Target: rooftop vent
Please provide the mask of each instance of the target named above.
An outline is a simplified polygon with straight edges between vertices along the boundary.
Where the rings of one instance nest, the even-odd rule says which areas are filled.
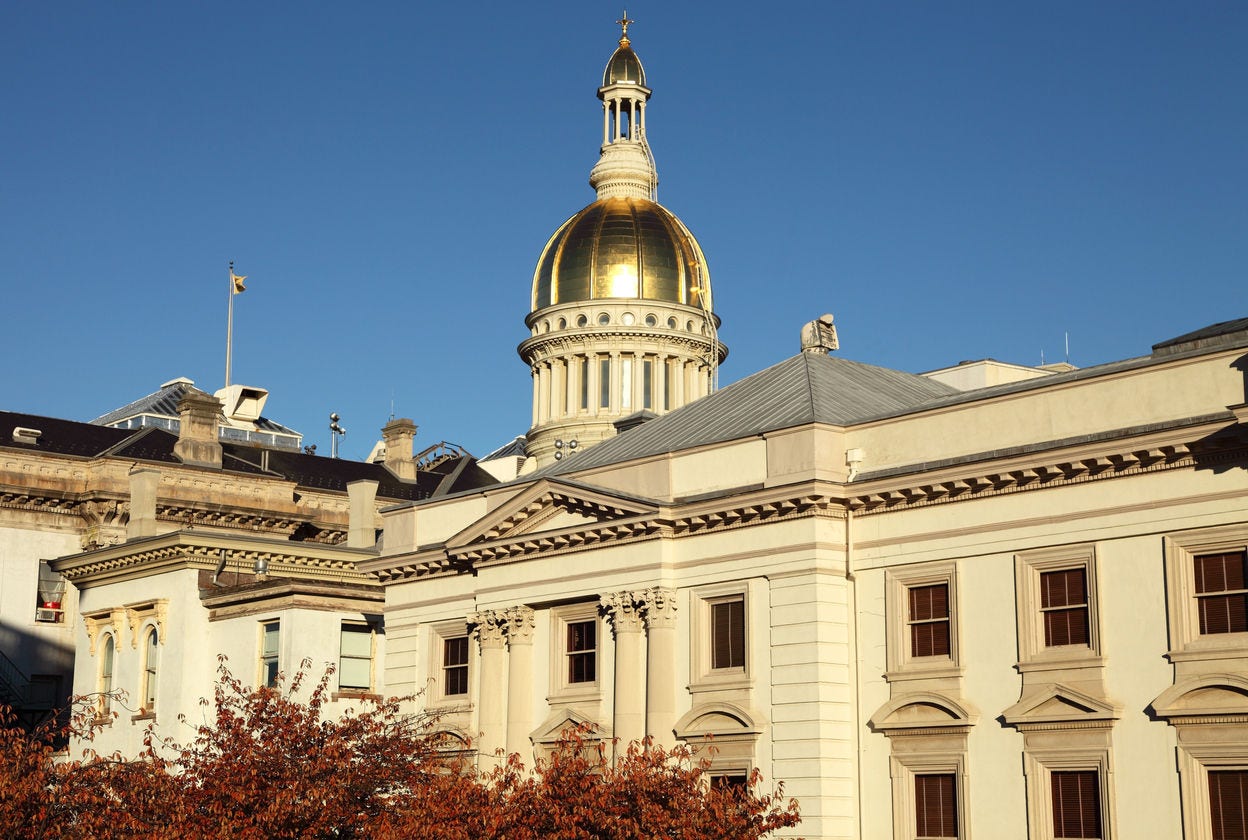
[[[25,427],[18,426],[13,428],[12,437],[15,442],[23,444],[33,445],[37,443],[42,434],[41,430]]]
[[[836,329],[833,323],[833,314],[824,314],[819,318],[804,325],[801,330],[801,348],[804,353],[824,354],[838,349],[839,345]]]

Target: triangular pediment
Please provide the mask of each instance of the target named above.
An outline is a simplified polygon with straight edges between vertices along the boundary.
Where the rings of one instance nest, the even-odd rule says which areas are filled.
[[[600,727],[591,717],[575,708],[569,706],[557,709],[538,727],[530,733],[530,739],[537,744],[553,745],[568,738],[574,733],[578,733],[586,740],[595,740],[601,737]]]
[[[1018,726],[1052,723],[1067,723],[1104,721],[1107,725],[1119,717],[1120,709],[1109,700],[1099,698],[1061,684],[1055,684],[1026,695],[1018,702],[1004,711],[1002,717],[1007,725]]]
[[[577,484],[546,478],[537,481],[447,541],[447,548],[455,552],[473,546],[531,537],[541,534],[574,531],[656,514],[659,508],[655,503]]]

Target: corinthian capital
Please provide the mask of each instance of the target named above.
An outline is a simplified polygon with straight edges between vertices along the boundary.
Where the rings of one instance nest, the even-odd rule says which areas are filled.
[[[504,647],[507,621],[504,611],[496,610],[486,610],[473,613],[468,616],[468,621],[482,651],[489,649],[500,649]]]
[[[654,587],[641,592],[642,607],[647,627],[671,628],[675,626],[677,606],[677,593],[675,589],[663,587]]]
[[[531,644],[535,625],[534,610],[524,606],[514,606],[502,611],[506,622],[505,632],[508,644]]]
[[[605,612],[612,624],[614,631],[617,635],[622,632],[640,632],[643,626],[641,613],[639,609],[638,597],[639,593],[628,591],[623,591],[605,595],[600,598],[600,607]]]

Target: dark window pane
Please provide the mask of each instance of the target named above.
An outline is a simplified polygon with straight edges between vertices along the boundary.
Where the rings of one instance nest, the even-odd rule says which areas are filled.
[[[1044,613],[1045,645],[1050,647],[1068,645],[1087,645],[1089,641],[1087,607],[1055,610]]]
[[[1055,771],[1051,773],[1051,782],[1054,838],[1079,838],[1083,840],[1103,837],[1102,831],[1098,772],[1094,770],[1082,771]]]
[[[1248,810],[1245,806],[1248,801],[1248,770],[1211,771],[1208,772],[1209,784],[1210,808],[1212,840],[1248,840]]]
[[[1198,614],[1201,634],[1214,634],[1248,632],[1248,592],[1243,591],[1245,587],[1246,552],[1235,552],[1198,556],[1194,558],[1194,574],[1198,605]]]
[[[567,628],[568,683],[581,683],[594,682],[596,678],[596,635],[597,621],[592,620],[582,622],[568,623]]]
[[[745,668],[745,651],[744,598],[730,600],[711,604],[711,629],[712,669]]]
[[[910,612],[910,621],[916,621],[936,619],[949,617],[948,602],[948,584],[938,584],[936,585],[912,587],[909,590]]]
[[[927,774],[915,775],[915,801],[916,835],[921,838],[957,838],[956,780],[954,774]]]
[[[444,694],[448,696],[466,695],[468,691],[468,664],[469,642],[468,637],[457,637],[444,640]]]
[[[1041,590],[1042,608],[1082,605],[1087,604],[1086,585],[1086,571],[1083,567],[1042,573],[1041,578]]]
[[[928,623],[911,625],[911,657],[950,656],[949,632],[950,628],[947,620]]]

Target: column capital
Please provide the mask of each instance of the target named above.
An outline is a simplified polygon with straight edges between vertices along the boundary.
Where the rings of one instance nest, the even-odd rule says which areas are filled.
[[[483,652],[488,649],[502,649],[505,645],[506,628],[507,620],[503,610],[487,610],[472,613],[468,617],[468,622],[472,627],[472,632]]]
[[[639,597],[641,593],[629,591],[623,591],[605,595],[600,598],[600,606],[611,621],[614,631],[617,636],[622,633],[638,633],[642,630],[643,620],[639,607]]]
[[[644,617],[648,628],[671,628],[675,626],[677,606],[677,592],[674,588],[660,587],[653,587],[640,593]]]
[[[526,606],[513,606],[502,611],[506,624],[504,631],[509,646],[520,644],[532,644],[535,625],[535,610]]]

